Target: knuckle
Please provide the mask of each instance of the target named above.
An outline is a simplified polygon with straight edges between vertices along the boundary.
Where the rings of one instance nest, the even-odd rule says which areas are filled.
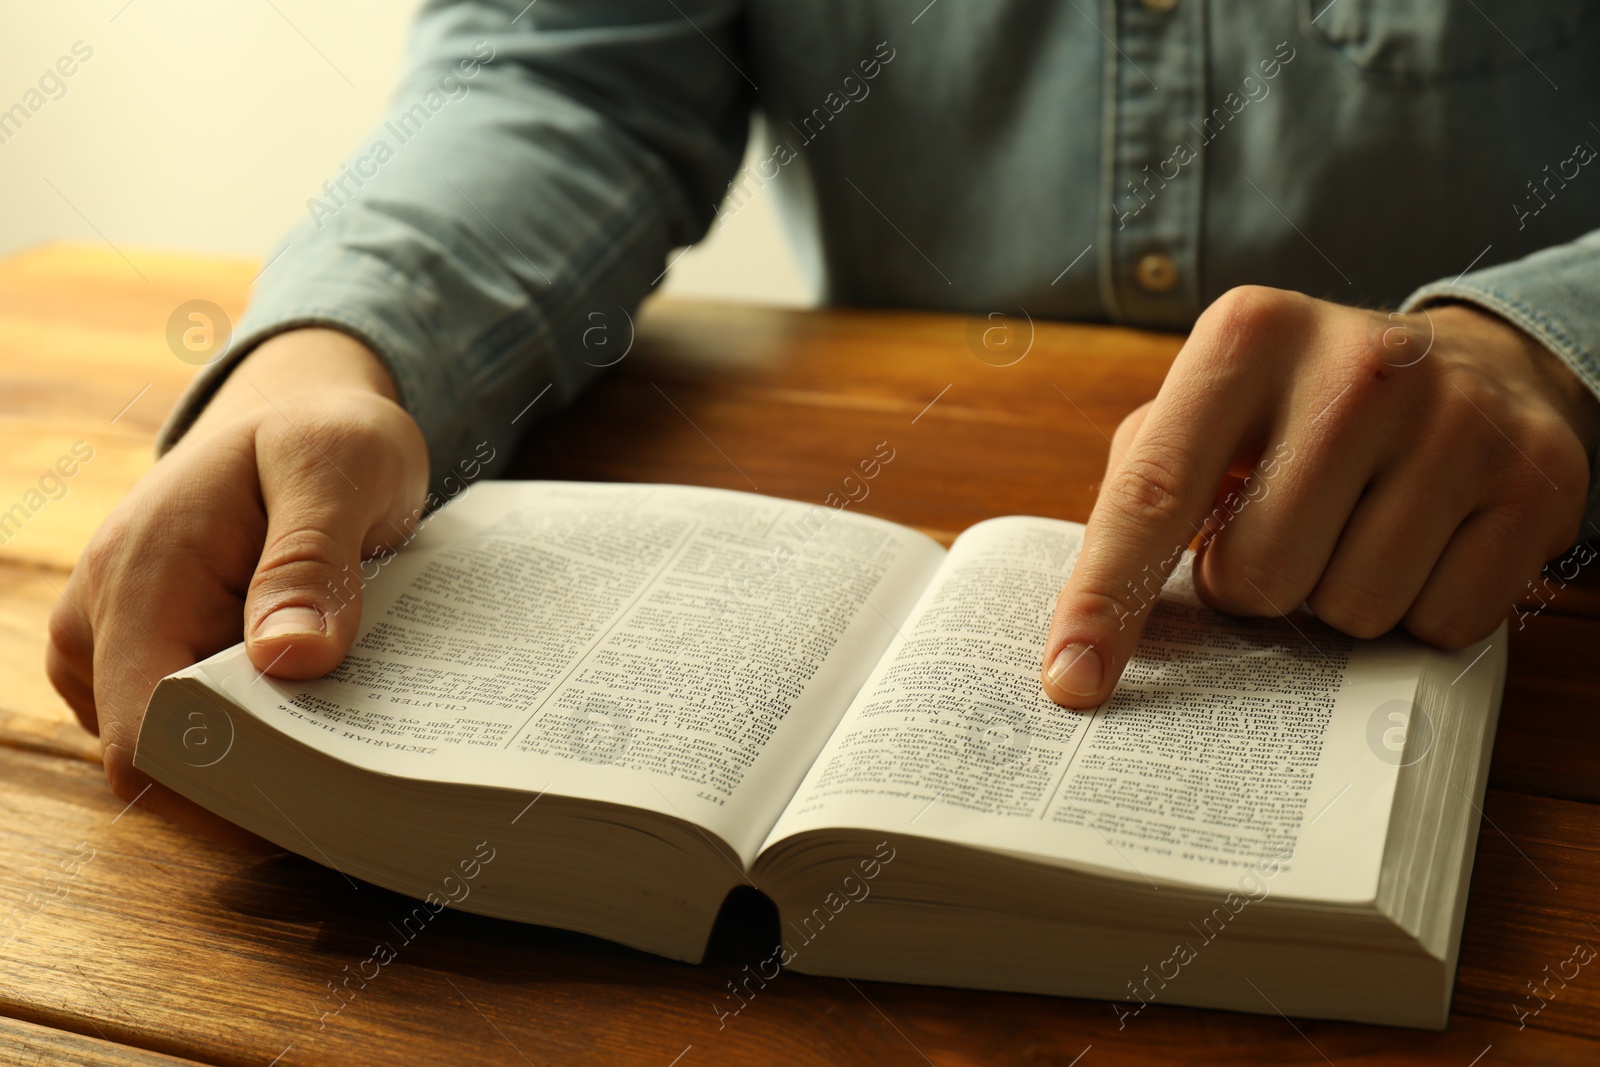
[[[50,647],[68,662],[75,665],[85,661],[92,648],[90,633],[78,611],[62,596],[53,608],[47,623],[47,639]]]
[[[1488,636],[1505,616],[1505,612],[1469,605],[1452,604],[1448,605],[1415,605],[1404,617],[1405,628],[1419,639],[1438,648],[1454,650],[1467,646]]]
[[[322,509],[350,506],[351,502],[376,514],[398,499],[421,499],[427,488],[428,447],[414,419],[394,402],[366,395],[358,398],[336,397],[294,409],[291,419],[268,419],[257,428],[257,453],[270,508],[275,500],[291,494],[295,499]]]
[[[1566,487],[1569,483],[1563,481],[1562,500],[1555,505],[1545,531],[1545,538],[1541,545],[1539,555],[1547,562],[1564,557],[1583,539],[1583,521],[1588,481],[1584,480],[1576,492],[1569,492]]]
[[[1118,591],[1097,585],[1072,591],[1071,614],[1075,619],[1088,619],[1097,621],[1098,629],[1108,634],[1117,631],[1121,631],[1138,622],[1153,602],[1159,590],[1142,593],[1129,581],[1124,591]]]
[[[1446,650],[1454,650],[1465,647],[1488,633],[1477,634],[1454,621],[1431,613],[1424,613],[1414,619],[1408,618],[1405,626],[1414,636],[1428,644]]]
[[[1302,298],[1287,291],[1259,285],[1241,285],[1224,292],[1211,306],[1219,325],[1247,333],[1274,326],[1282,322],[1285,316],[1297,308]]]
[[[272,534],[265,546],[251,586],[251,592],[257,594],[277,588],[301,584],[308,578],[313,578],[327,570],[338,570],[345,562],[345,550],[331,534],[312,526],[298,526]]]
[[[1398,601],[1394,595],[1345,579],[1335,579],[1314,591],[1308,602],[1318,618],[1340,631],[1356,638],[1374,638],[1390,631],[1404,617],[1406,605]]]
[[[388,411],[372,404],[363,404],[342,409],[337,418],[330,418],[325,423],[324,432],[331,442],[362,452],[384,448],[392,440],[394,427]]]
[[[1576,499],[1581,503],[1589,474],[1589,463],[1581,442],[1562,419],[1553,414],[1535,420],[1529,427],[1521,445],[1532,465],[1548,474],[1557,487],[1555,491],[1559,500]],[[1538,475],[1534,470],[1528,473]]]
[[[1105,494],[1108,503],[1122,516],[1141,524],[1168,525],[1183,518],[1186,488],[1197,481],[1190,462],[1175,451],[1163,449],[1144,449],[1129,457],[1107,484]]]
[[[58,651],[47,653],[45,666],[47,679],[56,690],[64,696],[75,687],[79,680],[75,667]]]
[[[1297,294],[1259,285],[1245,285],[1228,290],[1208,307],[1197,326],[1219,343],[1206,347],[1208,361],[1217,366],[1237,365],[1256,352],[1260,343],[1281,330],[1300,314],[1306,298]]]
[[[1374,311],[1365,316],[1363,325],[1345,327],[1325,337],[1327,365],[1334,401],[1317,418],[1326,423],[1327,432],[1347,440],[1370,433],[1374,417],[1415,421],[1419,411],[1434,419],[1463,402],[1438,373],[1439,361],[1428,359],[1433,341],[1431,328],[1396,313],[1386,317]]]
[[[130,805],[143,791],[147,781],[142,773],[134,767],[132,750],[128,745],[112,743],[103,748],[103,767],[108,784],[115,797]]]
[[[1507,426],[1507,438],[1497,437],[1499,446],[1493,455],[1495,494],[1505,506],[1525,517],[1529,523],[1564,527],[1581,515],[1589,481],[1588,460],[1578,440],[1564,425],[1551,426],[1552,418],[1528,420]]]
[[[360,402],[334,397],[320,403],[314,403],[295,409],[292,419],[271,419],[262,424],[261,429],[267,449],[274,454],[282,454],[307,467],[325,467],[330,460],[339,465],[346,463],[371,464],[394,452],[401,433],[395,417],[400,412],[386,401],[374,402],[374,398],[364,396]],[[315,447],[307,449],[307,441]]]
[[[68,704],[87,728],[86,716],[93,712],[93,695],[85,678],[85,664],[69,659],[53,648],[47,653],[45,666],[47,678],[54,689]]]
[[[1261,554],[1224,546],[1227,539],[1221,538],[1206,550],[1203,591],[1213,606],[1235,614],[1285,614],[1297,608],[1304,602],[1311,587],[1311,580],[1277,563],[1265,562]]]
[[[1417,366],[1432,352],[1436,338],[1432,317],[1424,312],[1382,314],[1374,311],[1368,318],[1367,343],[1361,350],[1368,368],[1372,371],[1372,378],[1385,379],[1389,376],[1385,369],[1403,369]]]

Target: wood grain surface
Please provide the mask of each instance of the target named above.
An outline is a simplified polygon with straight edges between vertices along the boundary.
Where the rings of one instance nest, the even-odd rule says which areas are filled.
[[[1600,946],[1600,677],[1600,588],[1587,576],[1520,617],[1469,906],[1452,1026],[1440,1034],[1153,1005],[1122,1030],[1104,1002],[824,980],[786,972],[721,1029],[713,1005],[755,950],[735,915],[707,965],[688,967],[584,937],[448,912],[404,944],[391,924],[410,909],[404,898],[293,857],[257,858],[199,840],[113,798],[101,780],[94,744],[43,679],[44,623],[70,566],[100,519],[149,465],[154,431],[195,368],[174,356],[164,336],[174,307],[204,298],[237,315],[257,265],[124,249],[139,271],[105,247],[49,246],[0,262],[0,511],[22,496],[75,440],[92,443],[96,457],[0,548],[0,916],[0,1062],[154,1065],[445,1064],[790,1064],[1081,1065],[1196,1063],[1472,1064],[1600,1062],[1600,963],[1561,986],[1542,984],[1581,942]],[[805,312],[661,302],[641,316],[636,347],[594,391],[529,431],[512,476],[691,482],[820,502],[881,441],[896,451],[858,508],[948,538],[972,523],[1000,513],[1086,518],[1118,420],[1153,394],[1182,339],[1115,329],[1013,323],[1021,359],[1005,367],[971,340],[981,319],[865,311]],[[329,990],[385,941],[398,955],[339,1012]]]

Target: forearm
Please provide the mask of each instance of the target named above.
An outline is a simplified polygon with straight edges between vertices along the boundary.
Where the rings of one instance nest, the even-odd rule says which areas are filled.
[[[308,206],[312,217],[293,232],[259,279],[250,311],[238,325],[231,355],[203,374],[162,435],[169,448],[245,356],[285,331],[317,326],[342,331],[377,355],[391,374],[398,399],[424,431],[434,472],[446,472],[486,441],[505,457],[518,434],[595,378],[608,360],[586,355],[585,333],[599,321],[615,333],[616,352],[626,347],[627,316],[660,277],[668,250],[700,237],[740,156],[748,107],[747,89],[732,68],[706,63],[704,31],[736,53],[735,0],[685,0],[694,24],[671,8],[617,2],[547,0],[512,23],[521,6],[432,2],[419,20],[411,63],[389,115]],[[538,409],[519,416],[549,390]]]

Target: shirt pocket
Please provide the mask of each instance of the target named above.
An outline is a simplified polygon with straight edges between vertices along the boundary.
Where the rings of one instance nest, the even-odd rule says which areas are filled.
[[[1484,78],[1537,63],[1540,57],[1560,52],[1596,23],[1600,0],[1518,0],[1511,4],[1445,0],[1300,0],[1302,23],[1311,39],[1338,53],[1367,77],[1415,83]]]

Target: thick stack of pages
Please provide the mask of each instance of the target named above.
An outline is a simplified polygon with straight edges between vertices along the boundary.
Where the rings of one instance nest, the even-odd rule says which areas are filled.
[[[238,646],[163,681],[151,701],[135,763],[209,809],[319,863],[419,898],[417,923],[446,906],[592,934],[679,959],[698,961],[727,892],[750,883],[777,902],[784,942],[751,973],[790,967],[807,973],[1105,998],[1123,1020],[1155,1002],[1435,1027],[1445,1024],[1504,668],[1505,632],[1455,654],[1430,650],[1402,636],[1356,642],[1308,618],[1231,620],[1199,606],[1184,563],[1150,611],[1144,642],[1113,697],[1091,715],[1057,709],[1038,689],[1040,650],[1056,595],[1076,557],[1082,526],[1043,518],[1003,517],[969,528],[948,552],[917,531],[849,512],[706,488],[494,482],[476,487],[432,518],[399,557],[369,563],[341,596],[363,595],[361,634],[348,660],[326,679],[294,683],[261,676]]]

